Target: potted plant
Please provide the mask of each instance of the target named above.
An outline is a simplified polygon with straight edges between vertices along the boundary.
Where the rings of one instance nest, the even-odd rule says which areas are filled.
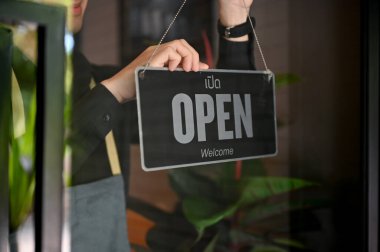
[[[318,184],[300,179],[284,177],[273,177],[267,176],[260,160],[243,161],[238,173],[236,163],[230,163],[219,165],[177,169],[170,172],[169,176],[171,184],[179,199],[177,209],[171,213],[167,213],[137,199],[129,199],[128,204],[130,208],[154,222],[154,227],[149,230],[146,239],[151,251],[217,251],[239,252],[248,251],[262,252],[311,251],[299,241],[292,238],[291,233],[320,229],[319,220],[313,215],[311,210],[323,206],[324,201],[314,197],[307,200],[302,200],[295,195],[299,191],[319,189]],[[309,214],[308,221],[299,226],[292,225],[292,230],[288,230],[289,225],[285,221],[290,215],[300,212]],[[150,251],[146,248],[132,244],[133,248],[138,252]],[[235,176],[240,173],[240,177]]]
[[[318,184],[300,179],[288,177],[275,177],[267,176],[262,160],[251,160],[208,166],[176,169],[169,172],[169,177],[173,190],[177,193],[179,200],[178,206],[173,213],[163,212],[135,199],[129,201],[129,206],[155,222],[155,226],[148,232],[147,239],[151,251],[216,251],[241,252],[245,251],[260,252],[310,251],[300,242],[291,238],[289,230],[284,229],[289,224],[281,222],[291,214],[298,211],[306,212],[323,205],[324,201],[317,198],[311,198],[305,201],[296,197],[297,192],[318,188]],[[276,86],[279,88],[298,81],[298,77],[291,74],[276,75]],[[311,213],[307,224],[293,228],[292,232],[319,228],[319,222]],[[139,247],[135,247],[136,251],[148,251]]]

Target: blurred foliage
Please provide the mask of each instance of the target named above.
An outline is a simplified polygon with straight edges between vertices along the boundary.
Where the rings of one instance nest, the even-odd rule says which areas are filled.
[[[323,206],[326,202],[318,196],[299,197],[300,191],[304,194],[311,191],[319,190],[319,185],[309,181],[295,178],[267,176],[261,160],[247,160],[242,163],[240,178],[236,178],[236,168],[235,163],[227,163],[209,166],[176,169],[169,172],[170,184],[178,196],[179,202],[175,211],[171,213],[162,212],[148,204],[135,200],[129,200],[129,207],[140,213],[155,222],[155,226],[148,232],[147,241],[151,251],[199,251],[210,252],[214,251],[229,252],[259,252],[312,251],[307,248],[299,241],[291,238],[293,234],[306,231],[315,231],[321,228],[318,220],[312,211]],[[301,211],[308,222],[292,224],[291,229],[287,220]],[[136,251],[148,251],[132,244]]]
[[[36,106],[36,64],[27,55],[24,51],[29,51],[29,55],[32,50],[30,46],[36,50],[36,41],[29,41],[29,45],[22,48],[17,47],[22,39],[22,34],[26,38],[35,37],[35,29],[28,29],[24,26],[21,31],[16,26],[13,30],[16,35],[18,42],[13,50],[12,68],[15,74],[12,79],[13,86],[19,86],[21,93],[25,114],[25,132],[20,136],[16,137],[12,134],[10,143],[11,145],[9,175],[10,205],[10,231],[13,232],[25,221],[33,207],[33,203],[35,186],[34,152],[35,142],[35,128]],[[12,100],[13,107],[17,101]],[[12,128],[16,128],[16,125],[12,125]],[[14,123],[23,123],[21,122],[14,121]]]
[[[27,123],[25,133],[21,136],[16,138],[12,135],[10,158],[9,180],[10,200],[10,228],[11,232],[15,231],[25,220],[31,211],[33,203],[35,185],[34,158],[34,144],[35,140],[34,129],[36,109],[35,91],[33,91],[30,103],[25,105],[28,109],[26,113]]]
[[[263,167],[259,160],[243,161],[243,174],[239,180],[230,175],[236,171],[234,163],[230,163],[224,166],[216,177],[210,177],[200,170],[206,168],[176,170],[170,173],[170,182],[180,198],[183,212],[187,220],[193,225],[197,232],[197,237],[191,251],[198,251],[206,245],[203,251],[266,251],[270,252],[281,251],[288,247],[304,251],[304,247],[299,242],[290,240],[287,233],[279,231],[285,228],[280,224],[271,222],[273,218],[298,210],[303,210],[320,206],[321,200],[311,200],[307,202],[291,198],[291,192],[318,186],[314,183],[296,178],[278,177],[272,177],[258,174],[262,173]],[[256,174],[252,172],[257,168],[262,171]]]
[[[12,97],[12,106],[22,104],[24,111],[24,115],[20,115],[25,118],[25,132],[19,136],[11,135],[9,139],[10,152],[9,175],[10,209],[10,232],[15,232],[24,222],[29,215],[33,208],[35,185],[35,148],[35,123],[37,106],[36,99],[36,89],[38,85],[36,78],[36,65],[37,59],[36,55],[37,49],[37,37],[36,26],[29,24],[20,24],[22,25],[8,26],[13,32],[13,38],[14,44],[12,58],[12,69],[14,73],[12,80],[14,86],[18,86],[21,93],[21,102],[17,101]],[[71,112],[70,91],[71,93],[72,73],[71,54],[67,53],[67,57],[65,90],[66,88],[65,119],[65,124],[68,125]],[[12,129],[18,128],[14,123],[21,123],[21,121],[13,120]],[[13,117],[20,117],[17,111],[13,111]],[[68,182],[69,172],[65,172],[65,177]],[[70,152],[67,148],[66,153]],[[66,157],[69,159],[69,154]]]
[[[300,80],[300,79],[297,75],[289,73],[285,73],[287,74],[276,74],[275,77],[276,87],[277,89],[280,88],[291,85],[292,84],[298,83]]]
[[[314,196],[303,198],[297,197],[297,193],[312,190],[318,190],[319,184],[296,178],[267,176],[265,168],[261,160],[242,161],[241,170],[237,173],[237,166],[235,162],[215,165],[171,170],[169,174],[170,183],[179,198],[179,204],[176,210],[170,214],[157,211],[147,216],[157,224],[148,234],[148,243],[152,251],[199,251],[210,252],[214,251],[229,252],[274,252],[297,251],[311,251],[300,242],[291,238],[291,233],[320,229],[319,221],[314,215],[312,211],[325,205],[325,200]],[[293,74],[277,74],[276,79],[276,89],[299,82],[299,78]],[[283,220],[288,220],[292,214],[301,212],[307,216],[307,222],[289,227],[289,223]],[[141,205],[134,210],[141,210],[145,208]],[[146,205],[146,209],[152,207]]]

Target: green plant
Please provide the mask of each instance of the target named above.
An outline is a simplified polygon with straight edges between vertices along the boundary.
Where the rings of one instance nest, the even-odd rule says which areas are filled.
[[[14,73],[12,80],[13,93],[18,92],[17,90],[19,87],[19,99],[15,99],[15,95],[12,95],[13,116],[12,131],[10,138],[10,143],[11,149],[10,153],[9,174],[10,210],[10,231],[13,232],[17,230],[19,226],[23,223],[30,213],[33,206],[35,183],[34,155],[35,135],[35,123],[36,109],[35,74],[36,68],[34,63],[18,48],[14,46],[13,53],[12,66]],[[21,128],[23,132],[18,132],[14,134],[15,130]],[[16,106],[20,109],[15,110]],[[22,118],[19,120],[14,118]],[[21,126],[19,124],[26,124]]]
[[[266,251],[270,252],[283,251],[287,247],[294,247],[300,249],[304,249],[301,243],[289,239],[287,233],[280,231],[283,226],[277,223],[271,223],[272,219],[286,213],[297,210],[302,210],[312,207],[320,206],[321,202],[317,200],[311,200],[307,202],[291,198],[290,192],[317,186],[314,183],[299,179],[282,177],[268,177],[263,174],[264,168],[259,160],[243,162],[241,177],[237,178],[235,173],[236,168],[233,162],[221,167],[217,173],[206,174],[204,170],[210,171],[210,168],[187,169],[177,170],[170,173],[170,180],[174,189],[180,197],[184,215],[197,231],[197,237],[194,242],[194,247],[198,245],[205,251]]]
[[[179,207],[172,213],[163,212],[149,205],[140,202],[136,205],[136,199],[128,201],[129,206],[155,222],[156,226],[150,231],[147,240],[152,251],[240,251],[273,252],[296,251],[311,251],[304,247],[302,243],[289,238],[289,223],[281,222],[294,213],[301,211],[303,215],[308,214],[310,220],[299,225],[292,225],[292,234],[310,230],[314,231],[320,228],[318,221],[310,211],[323,206],[324,200],[309,198],[305,200],[292,196],[296,191],[318,188],[317,184],[303,180],[283,177],[265,177],[265,171],[260,160],[243,161],[241,172],[241,176],[246,179],[237,180],[235,163],[230,163],[217,167],[196,167],[171,171],[170,176],[171,182],[179,197]]]
[[[35,125],[37,105],[36,100],[36,90],[38,87],[36,76],[37,30],[35,26],[28,24],[24,24],[11,26],[7,26],[0,24],[0,28],[4,27],[13,32],[12,67],[12,106],[10,120],[10,132],[6,139],[0,139],[6,142],[4,146],[9,146],[9,195],[10,193],[9,206],[10,232],[15,232],[24,222],[29,215],[33,207],[35,184],[35,169],[34,165],[35,147]],[[71,55],[69,51],[66,55],[66,71],[65,90],[66,88],[65,121],[66,125],[69,125],[71,110],[71,94],[72,74]],[[69,177],[67,171],[64,176]]]
[[[147,216],[156,222],[156,227],[149,232],[148,243],[153,251],[230,251],[271,252],[298,251],[309,251],[303,244],[290,238],[289,224],[282,221],[288,218],[291,213],[299,211],[305,212],[323,205],[323,200],[311,198],[306,200],[295,197],[298,191],[303,191],[313,188],[318,188],[318,184],[296,178],[267,176],[261,160],[250,160],[248,161],[223,164],[212,167],[208,166],[178,169],[170,171],[169,177],[171,184],[179,199],[179,206],[176,211],[171,214],[156,212]],[[281,74],[276,76],[276,87],[279,88],[300,80],[297,76],[290,74]],[[299,231],[318,228],[318,222],[312,214],[310,214],[310,223],[305,223],[298,227]],[[141,210],[141,206],[135,210]]]
[[[155,227],[149,231],[147,238],[148,244],[152,251],[216,251],[241,252],[245,251],[260,252],[310,251],[300,242],[291,238],[290,234],[310,230],[316,230],[320,228],[318,220],[313,216],[311,210],[322,206],[325,202],[317,198],[300,199],[296,195],[298,191],[313,190],[320,188],[315,183],[299,179],[283,177],[270,177],[265,175],[265,170],[260,160],[249,160],[241,163],[240,178],[236,176],[236,163],[229,163],[218,165],[178,169],[171,171],[169,175],[171,184],[179,199],[179,205],[173,213],[167,213],[135,199],[128,199],[129,207],[155,222]],[[289,223],[285,222],[291,214],[299,212],[308,213],[309,222],[298,225],[292,225],[292,231],[289,230]]]
[[[35,175],[34,162],[36,103],[36,65],[34,57],[29,54],[35,51],[37,39],[35,29],[26,27],[20,28],[16,27],[7,27],[13,31],[13,39],[15,44],[12,51],[12,105],[10,126],[11,130],[9,135],[8,144],[10,148],[9,157],[9,205],[10,233],[15,232],[24,222],[31,212],[33,207],[35,184]]]

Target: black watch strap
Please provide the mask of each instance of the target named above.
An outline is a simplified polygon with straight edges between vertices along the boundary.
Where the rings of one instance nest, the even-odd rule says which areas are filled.
[[[247,18],[246,22],[239,25],[235,26],[226,27],[221,24],[220,19],[218,22],[218,33],[222,36],[226,38],[234,38],[241,37],[248,34],[252,33],[252,29],[250,25],[249,19]],[[255,25],[255,21],[254,17],[251,17],[251,18],[253,25],[254,27]]]

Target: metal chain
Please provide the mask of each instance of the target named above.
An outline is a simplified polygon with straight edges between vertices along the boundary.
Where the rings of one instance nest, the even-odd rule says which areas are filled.
[[[163,41],[167,35],[178,16],[182,10],[187,1],[188,0],[184,0],[182,4],[178,10],[176,14],[161,38],[155,49],[149,58],[147,63],[144,68],[144,70],[140,73],[142,78],[143,77],[146,70],[149,66],[151,62],[151,61],[157,52],[161,45]],[[247,11],[247,15],[255,38],[254,38],[257,44],[261,57],[263,63],[266,71],[269,71],[266,62],[260,43],[258,39],[257,34],[254,28],[253,23],[250,16],[250,11],[245,2],[245,0],[242,0]]]
[[[256,32],[254,28],[253,23],[250,16],[250,11],[245,2],[245,0],[242,0],[247,11],[247,15],[253,32],[254,36],[254,38],[258,47],[261,57],[263,63],[266,71],[270,71],[269,70],[267,66],[265,58],[258,38]]]
[[[172,26],[176,20],[176,19],[182,10],[187,1],[188,0],[184,0],[182,4],[178,10],[176,14],[161,38],[155,49],[148,60],[147,64],[145,66],[144,70],[140,73],[141,75],[141,77],[143,77],[146,70],[149,66],[151,62],[151,61],[157,52]]]

